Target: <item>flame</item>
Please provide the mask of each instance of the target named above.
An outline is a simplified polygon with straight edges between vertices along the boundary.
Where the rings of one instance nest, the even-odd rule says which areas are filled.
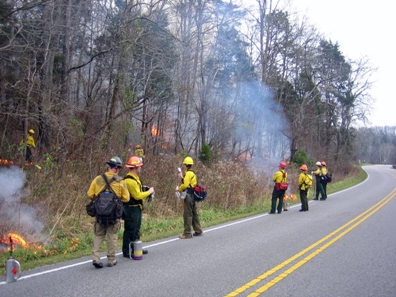
[[[159,130],[154,126],[152,126],[151,131],[152,136],[159,136],[160,134],[159,135]]]
[[[8,166],[13,165],[14,162],[10,160],[0,158],[0,165],[3,165]]]
[[[24,248],[28,247],[28,245],[22,236],[19,235],[14,233],[10,233],[9,232],[8,237],[12,239],[13,244],[17,244],[23,246]]]
[[[73,252],[77,250],[80,244],[78,238],[72,238],[70,241],[70,245],[64,250],[53,249],[53,248],[48,249],[44,246],[40,244],[30,243],[28,244],[24,238],[20,235],[13,233],[9,233],[7,237],[5,236],[0,236],[0,244],[7,245],[11,245],[9,238],[11,237],[13,245],[18,245],[23,247],[24,249],[34,253],[34,255],[39,257],[53,255],[61,253],[65,254]]]
[[[295,194],[291,194],[289,198],[289,195],[285,194],[284,197],[284,201],[288,201],[288,200],[292,201],[296,201],[297,200],[297,196]]]

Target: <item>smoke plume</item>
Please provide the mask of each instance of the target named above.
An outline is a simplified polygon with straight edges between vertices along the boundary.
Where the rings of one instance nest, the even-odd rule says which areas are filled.
[[[26,182],[26,174],[18,167],[12,166],[10,167],[6,167],[0,168],[0,235],[5,235],[9,232],[16,232],[25,235],[36,236],[40,234],[44,226],[36,217],[37,213],[35,209],[22,202],[24,198],[28,197],[29,192],[25,188],[24,186]]]

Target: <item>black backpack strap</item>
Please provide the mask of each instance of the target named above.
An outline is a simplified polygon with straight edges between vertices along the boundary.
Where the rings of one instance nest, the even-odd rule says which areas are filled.
[[[106,186],[105,190],[107,189],[118,197],[114,192],[110,185],[115,179],[113,177],[110,181],[110,183],[108,180],[105,174],[100,175],[102,176],[106,183],[107,187]]]
[[[129,202],[123,204],[126,205],[142,205],[143,207],[143,202],[142,200],[138,200],[134,199],[131,195]],[[130,175],[128,175],[124,177],[124,181],[126,179],[131,179],[135,180],[137,184],[139,184],[137,180],[137,179]],[[140,185],[140,189],[142,192],[142,182]]]

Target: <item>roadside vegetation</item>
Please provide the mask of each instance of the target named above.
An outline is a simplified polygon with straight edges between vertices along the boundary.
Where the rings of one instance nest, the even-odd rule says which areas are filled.
[[[15,232],[22,235],[27,244],[14,243],[13,257],[20,262],[23,270],[90,255],[93,238],[92,226],[94,219],[85,214],[85,205],[88,201],[86,194],[91,179],[86,167],[71,163],[70,170],[78,173],[66,172],[67,181],[56,180],[54,176],[50,162],[39,170],[35,167],[27,168],[27,187],[31,189],[31,195],[23,200],[37,211],[37,217],[45,226],[40,235],[41,239],[37,241],[37,234],[25,234],[15,226]],[[226,222],[258,214],[268,212],[273,184],[271,180],[274,171],[249,167],[246,163],[234,162],[224,163],[220,162],[207,165],[197,161],[194,169],[199,177],[199,182],[205,185],[209,192],[207,200],[199,204],[199,209],[202,227],[205,228]],[[176,169],[184,156],[171,157],[158,159],[153,157],[144,164],[142,175],[142,181],[147,181],[149,186],[154,186],[156,191],[154,201],[145,205],[141,235],[141,240],[145,243],[158,239],[176,235],[182,232],[183,227],[182,214],[182,203],[175,198],[174,189],[178,183]],[[333,182],[328,185],[328,193],[339,191],[362,182],[368,175],[358,166],[352,168],[349,172],[341,175],[333,171]],[[288,168],[290,187],[289,195],[293,194],[297,196],[296,200],[287,200],[291,204],[300,203],[297,188],[297,183],[299,172],[299,166],[291,164]],[[5,273],[4,264],[9,255],[9,246],[0,250],[1,264],[1,275]],[[308,195],[309,199],[313,198],[313,188]],[[98,169],[98,173],[105,170],[104,166]],[[122,239],[122,228],[118,237]]]

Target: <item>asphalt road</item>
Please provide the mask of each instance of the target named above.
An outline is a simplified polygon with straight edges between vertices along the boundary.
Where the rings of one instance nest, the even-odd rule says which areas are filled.
[[[379,165],[364,167],[370,177],[358,186],[329,196],[327,201],[310,201],[308,212],[299,212],[299,204],[278,216],[265,214],[203,230],[204,236],[182,241],[175,237],[144,244],[149,251],[142,261],[130,260],[117,255],[118,265],[112,268],[94,269],[89,257],[22,272],[20,279],[13,283],[5,283],[4,278],[0,279],[0,296],[172,296],[294,296],[298,297],[337,296],[396,296],[396,217],[393,212],[396,208],[396,171],[389,166]]]

